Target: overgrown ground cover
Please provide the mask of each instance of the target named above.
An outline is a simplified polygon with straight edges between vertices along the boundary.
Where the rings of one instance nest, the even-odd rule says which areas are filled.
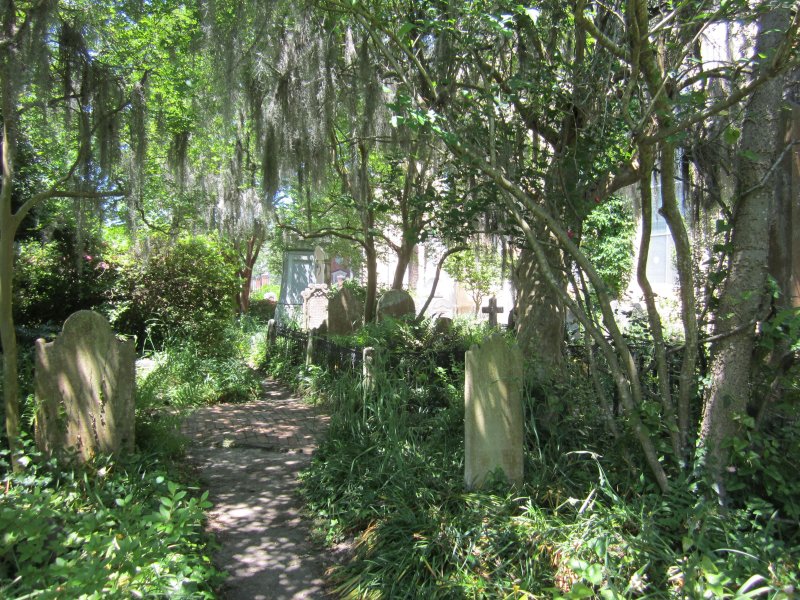
[[[525,389],[525,485],[512,490],[499,481],[478,493],[463,490],[463,350],[487,332],[461,326],[448,336],[435,335],[428,326],[382,325],[366,328],[355,341],[381,348],[381,373],[366,397],[358,374],[333,375],[321,367],[303,368],[302,348],[283,339],[267,355],[267,369],[328,404],[332,417],[330,430],[304,480],[306,499],[316,518],[319,536],[329,543],[354,539],[354,558],[334,571],[335,586],[346,597],[371,598],[439,597],[444,598],[696,598],[793,597],[800,582],[799,496],[795,481],[798,423],[783,422],[781,435],[768,445],[757,439],[737,451],[738,486],[727,508],[720,508],[703,480],[686,481],[669,495],[662,495],[638,460],[635,443],[624,434],[615,441],[604,428],[595,392],[579,358],[570,359],[560,376],[544,381],[529,373]]]
[[[260,389],[258,379],[245,363],[250,351],[249,340],[257,325],[245,320],[220,336],[212,352],[187,339],[173,338],[158,351],[149,353],[151,364],[147,374],[138,377],[136,422],[137,454],[120,458],[100,457],[85,466],[64,466],[45,459],[27,442],[24,454],[15,458],[25,467],[18,473],[11,472],[8,451],[0,454],[0,598],[213,598],[224,576],[213,567],[210,557],[213,545],[203,531],[205,512],[211,505],[180,462],[184,443],[177,431],[182,415],[196,406],[223,401],[232,402],[252,399]],[[30,406],[28,426],[32,426]]]

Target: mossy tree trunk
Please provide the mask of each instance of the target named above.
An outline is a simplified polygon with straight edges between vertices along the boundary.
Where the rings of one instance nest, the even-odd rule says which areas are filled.
[[[720,296],[714,333],[717,340],[711,348],[710,385],[707,391],[700,430],[700,444],[707,471],[716,483],[723,503],[725,499],[724,478],[730,459],[730,442],[742,436],[750,400],[751,370],[755,339],[755,328],[765,291],[769,242],[769,215],[775,194],[773,165],[776,157],[777,127],[782,100],[783,78],[774,78],[756,90],[747,104],[738,155],[736,193],[734,205],[731,242],[733,246],[726,283]],[[789,27],[790,15],[787,9],[774,9],[761,15],[754,57],[762,73],[773,65],[782,38]]]
[[[19,64],[19,31],[17,26],[14,2],[9,2],[0,18],[2,22],[2,38],[3,44],[0,48],[0,109],[2,113],[2,179],[0,190],[0,338],[3,355],[3,387],[6,433],[12,454],[18,449],[19,429],[19,395],[17,358],[18,352],[12,311],[13,285],[14,240],[20,218],[12,210],[12,196],[15,178],[15,154],[17,143],[18,114],[17,109],[17,93],[13,71]],[[26,213],[30,207],[25,203]]]

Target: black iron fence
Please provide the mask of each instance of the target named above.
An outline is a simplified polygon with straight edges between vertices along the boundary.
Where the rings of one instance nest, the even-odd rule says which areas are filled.
[[[292,358],[298,362],[309,360],[316,365],[324,367],[331,372],[360,371],[363,363],[363,347],[357,346],[343,346],[314,331],[310,332],[279,325],[276,329],[276,337],[283,339]]]
[[[286,350],[294,362],[306,361],[325,368],[331,373],[344,372],[361,372],[363,364],[363,356],[364,346],[357,345],[349,346],[340,344],[321,333],[303,331],[295,328],[277,325],[275,337],[283,339]],[[401,348],[390,345],[377,349],[377,361],[404,378],[411,378],[415,371],[441,367],[451,372],[456,366],[463,368],[466,350],[458,348],[438,349]]]
[[[326,369],[331,373],[362,372],[364,347],[359,345],[342,345],[332,340],[323,333],[303,331],[293,327],[278,325],[276,329],[276,337],[284,340],[284,351],[293,363],[309,362]],[[385,347],[376,349],[378,362],[404,379],[414,379],[414,372],[427,371],[433,368],[442,368],[450,373],[464,367],[466,349],[453,347],[447,349],[409,348],[394,347],[390,344]],[[653,345],[632,340],[628,347],[641,374],[655,373],[655,362]],[[668,368],[672,377],[679,375],[682,356],[682,346],[667,347]],[[572,343],[567,346],[568,356],[575,360],[588,361],[586,345]],[[595,362],[601,370],[605,370],[605,359],[599,348],[594,347]]]

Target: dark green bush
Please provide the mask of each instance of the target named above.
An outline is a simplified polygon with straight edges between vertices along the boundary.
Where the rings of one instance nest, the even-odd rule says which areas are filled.
[[[151,239],[151,251],[146,261],[129,267],[124,272],[128,298],[117,305],[114,315],[115,325],[124,332],[137,335],[141,341],[146,338],[158,349],[170,336],[187,338],[197,342],[211,352],[215,349],[226,326],[232,321],[234,313],[233,299],[239,285],[236,260],[226,245],[212,236],[184,237],[173,243],[162,239]]]
[[[118,281],[118,268],[107,255],[103,244],[96,240],[86,241],[86,250],[78,256],[72,237],[73,232],[58,232],[52,240],[47,242],[31,239],[20,242],[14,272],[14,316],[16,324],[31,328],[50,323],[60,326],[69,315],[78,310],[98,308],[108,302]]]
[[[612,196],[589,213],[584,224],[581,247],[593,264],[598,265],[597,269],[613,296],[619,297],[626,288],[632,271],[634,254],[633,248],[636,224],[632,209],[628,201],[618,196]]]
[[[266,323],[268,321],[274,318],[275,311],[277,302],[269,299],[262,299],[258,300],[251,300],[248,313],[252,317]]]

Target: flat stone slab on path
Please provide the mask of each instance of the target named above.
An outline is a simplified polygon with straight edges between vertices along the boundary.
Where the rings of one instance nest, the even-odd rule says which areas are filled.
[[[215,535],[222,547],[214,557],[217,567],[228,572],[229,576],[221,593],[228,600],[292,600],[326,598],[323,575],[330,561],[309,539],[309,527],[300,514],[301,502],[297,495],[298,474],[309,462],[317,440],[327,427],[328,417],[316,408],[302,402],[277,383],[266,381],[262,400],[241,404],[222,404],[198,409],[185,420],[181,432],[191,440],[186,457],[198,470],[209,491],[209,500],[215,505],[209,512],[209,531]]]

